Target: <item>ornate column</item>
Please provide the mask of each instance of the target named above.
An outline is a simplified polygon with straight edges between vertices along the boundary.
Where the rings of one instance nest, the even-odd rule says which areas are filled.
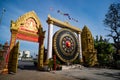
[[[42,38],[39,43],[39,48],[38,61],[38,65],[37,65],[39,70],[41,70],[43,67],[44,53],[44,38]]]
[[[80,62],[83,62],[82,54],[82,50],[81,41],[81,32],[78,32],[78,38],[79,42],[80,46],[79,44],[80,48],[80,55],[79,53]]]
[[[8,59],[6,59],[7,61],[5,62],[9,62],[9,59],[10,53],[15,44],[17,36],[17,31],[16,30],[12,30],[11,32],[11,36],[10,45],[9,51],[6,58]]]
[[[47,48],[48,46],[47,50],[48,48],[47,57],[47,62],[51,57],[52,59],[52,44],[53,40],[52,42],[53,30],[53,21],[52,21],[48,19],[47,21],[48,25],[48,41]]]
[[[11,38],[9,51],[6,58],[6,62],[8,62],[8,73],[12,71],[10,70],[14,69],[12,68],[13,62],[12,64],[13,59],[12,61],[13,57],[13,53],[12,55],[13,51],[13,49],[15,45],[17,36],[17,31],[15,30],[11,30]]]

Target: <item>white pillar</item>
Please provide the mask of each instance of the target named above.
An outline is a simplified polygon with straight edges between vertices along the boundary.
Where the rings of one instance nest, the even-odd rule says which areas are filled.
[[[47,60],[51,58],[52,58],[52,42],[53,30],[53,24],[52,23],[48,23],[48,42],[47,46],[48,48],[47,56]]]
[[[81,40],[81,35],[79,31],[78,36],[78,37],[80,48],[80,52],[79,56],[81,63],[83,61],[82,56],[82,51]]]

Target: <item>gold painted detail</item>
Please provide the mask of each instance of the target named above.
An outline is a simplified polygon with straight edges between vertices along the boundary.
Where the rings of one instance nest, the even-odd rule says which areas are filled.
[[[39,37],[42,38],[46,37],[45,36],[45,30],[44,32],[41,24],[41,23],[39,19],[34,11],[30,11],[32,12],[29,12],[19,17],[15,22],[13,21],[11,21],[11,25],[10,29],[12,34],[14,34],[15,33],[17,37],[17,34],[21,34],[27,36],[34,37],[38,38],[36,37],[40,38]],[[38,39],[40,40],[42,39]]]
[[[11,21],[11,28],[9,29],[14,30],[19,31],[17,30],[21,29],[25,30],[29,32],[29,31],[34,33],[35,31],[37,33],[40,28],[42,28],[42,27],[41,23],[39,19],[34,11],[30,11],[32,12],[29,12],[19,17],[15,22],[13,21]]]
[[[10,45],[10,52],[13,47],[14,47],[16,39],[17,32],[13,30],[12,32]]]
[[[93,65],[97,64],[97,57],[96,53],[97,53],[96,49],[94,47],[94,41],[92,35],[90,31],[87,27],[88,26],[84,26],[84,27],[82,31],[81,36],[82,48],[83,56],[84,60],[83,58],[85,65],[91,66],[95,66]]]
[[[18,62],[18,57],[19,53],[18,55],[19,51],[19,42],[17,42],[17,43],[12,49],[10,53],[8,65],[8,71],[9,73],[12,72],[16,73],[17,72]]]
[[[54,18],[49,15],[48,16],[48,20],[47,21],[49,25],[51,23],[59,27],[63,28],[67,28],[75,31],[76,32],[80,32],[82,31],[78,28],[69,24],[68,22],[63,22]]]
[[[40,40],[39,46],[39,50],[38,59],[38,68],[40,71],[43,67],[44,63],[43,64],[44,60],[44,38],[41,42]]]
[[[37,33],[38,31],[38,29],[36,21],[32,18],[31,17],[27,19],[26,20],[23,24],[22,22],[19,28],[21,30],[29,31],[30,32]]]
[[[37,42],[40,44],[39,49],[39,54],[38,59],[39,57],[38,62],[38,68],[43,67],[43,61],[44,55],[43,57],[44,51],[44,45],[45,31],[44,32],[41,24],[41,23],[39,19],[34,11],[30,11],[32,12],[29,12],[19,17],[15,22],[13,21],[11,21],[10,29],[11,33],[11,38],[10,47],[9,60],[8,64],[9,68],[8,66],[9,72],[13,71],[11,72],[16,72],[17,68],[16,66],[17,64],[16,60],[17,58],[17,51],[15,51],[19,49],[19,47],[15,46],[14,47],[17,38],[18,39],[28,40],[32,41],[32,40]],[[38,38],[38,41],[37,40]]]

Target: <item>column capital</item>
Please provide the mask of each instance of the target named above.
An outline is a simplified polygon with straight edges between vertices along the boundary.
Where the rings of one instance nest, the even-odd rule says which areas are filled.
[[[47,22],[49,24],[53,24],[54,22],[53,21],[48,19]]]
[[[79,32],[76,33],[81,34],[80,30]]]
[[[17,34],[18,32],[18,30],[13,30],[15,29],[11,30],[11,34]]]

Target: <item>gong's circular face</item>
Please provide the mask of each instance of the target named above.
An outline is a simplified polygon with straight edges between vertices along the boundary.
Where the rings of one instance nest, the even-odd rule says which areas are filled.
[[[74,34],[71,30],[67,29],[62,29],[58,31],[57,31],[54,36],[54,42],[53,43],[54,47],[53,45],[54,49],[54,50],[57,55],[62,61],[67,62],[71,62],[77,58],[79,51],[79,44],[77,39],[75,33]]]
[[[65,34],[61,36],[60,43],[60,48],[62,53],[67,56],[73,55],[74,49],[75,51],[76,44],[74,38],[69,34]]]

